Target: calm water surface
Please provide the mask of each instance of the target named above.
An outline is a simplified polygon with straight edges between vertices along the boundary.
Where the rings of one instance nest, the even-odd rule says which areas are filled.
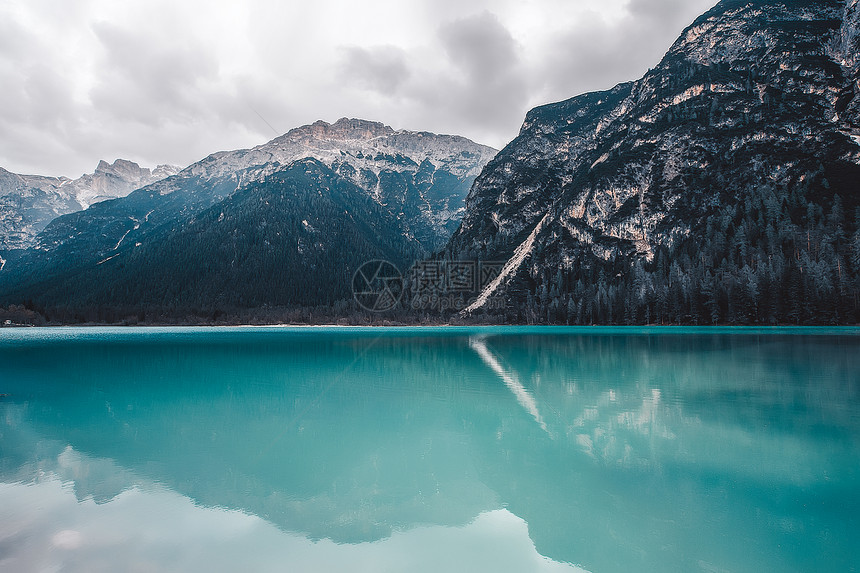
[[[856,571],[860,565],[860,330],[646,329],[179,329],[61,329],[0,329],[0,571],[130,571],[591,572]]]

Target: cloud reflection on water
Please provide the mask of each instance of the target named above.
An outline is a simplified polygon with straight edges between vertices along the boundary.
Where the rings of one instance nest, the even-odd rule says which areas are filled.
[[[316,540],[282,530],[259,517],[241,511],[202,506],[164,486],[134,476],[110,460],[90,458],[66,446],[49,469],[43,462],[34,475],[18,475],[25,480],[0,485],[0,571],[54,571],[92,573],[122,571],[274,571],[428,572],[473,572],[481,570],[516,573],[586,573],[583,569],[553,561],[538,554],[529,536],[526,522],[504,509],[483,512],[471,522],[461,527],[424,526],[396,532],[381,541],[342,545],[326,539]],[[114,476],[107,488],[97,477]],[[120,491],[114,490],[118,479],[127,480]]]

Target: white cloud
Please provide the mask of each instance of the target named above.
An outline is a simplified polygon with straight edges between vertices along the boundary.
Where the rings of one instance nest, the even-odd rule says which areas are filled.
[[[218,149],[232,149],[260,144],[274,136],[270,124],[279,132],[319,119],[332,121],[342,116],[367,117],[400,128],[456,133],[499,147],[513,138],[528,108],[637,77],[658,59],[686,24],[713,4],[713,0],[375,0],[358,3],[330,0],[314,2],[254,0],[244,3],[206,2],[199,0],[5,0],[0,10],[0,165],[12,171],[75,176],[93,169],[99,159],[128,158],[149,165],[166,162],[186,165]]]

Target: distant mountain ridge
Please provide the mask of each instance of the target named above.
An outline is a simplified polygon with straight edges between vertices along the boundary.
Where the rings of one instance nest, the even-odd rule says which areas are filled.
[[[36,235],[44,229],[50,221],[59,216],[82,210],[95,203],[125,196],[133,190],[178,173],[181,168],[168,165],[160,165],[154,169],[142,168],[136,163],[118,158],[111,164],[101,160],[93,174],[86,174],[75,180],[64,177],[50,177],[34,175],[18,175],[0,168],[0,250],[26,248],[32,246]]]
[[[466,216],[446,248],[446,258],[506,260],[502,273],[464,314],[480,313],[490,297],[502,297],[508,302],[507,320],[589,323],[698,322],[839,322],[860,320],[857,301],[860,253],[860,90],[857,0],[724,0],[685,30],[660,63],[640,80],[530,110],[518,137],[497,155],[476,181],[467,200]]]

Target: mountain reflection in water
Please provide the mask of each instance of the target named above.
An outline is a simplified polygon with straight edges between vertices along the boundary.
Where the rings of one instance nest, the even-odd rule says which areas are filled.
[[[71,495],[97,535],[110,537],[110,529],[95,523],[147,522],[137,514],[147,506],[177,506],[175,523],[202,519],[289,536],[311,560],[333,553],[397,564],[397,547],[424,547],[427,567],[443,539],[469,538],[473,553],[462,549],[456,559],[464,571],[494,568],[478,547],[509,546],[508,562],[531,570],[576,565],[590,571],[801,570],[846,570],[857,561],[860,431],[860,338],[855,331],[808,331],[577,329],[508,329],[187,329],[0,331],[0,391],[9,395],[0,404],[1,508],[0,551],[15,556],[16,533],[49,516],[9,499],[58,499],[46,512],[72,513],[61,494]],[[42,532],[51,547],[83,545],[82,533]],[[211,537],[240,535],[229,528]],[[312,558],[320,543],[331,549]]]

